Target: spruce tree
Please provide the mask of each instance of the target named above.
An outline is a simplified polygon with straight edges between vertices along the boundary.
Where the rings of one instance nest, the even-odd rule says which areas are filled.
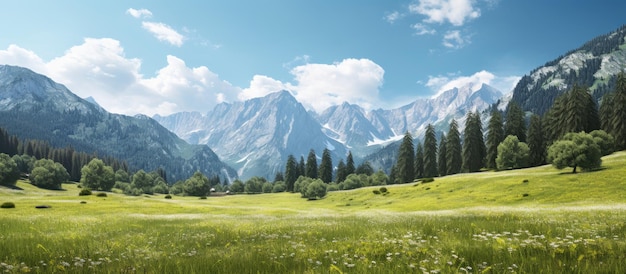
[[[293,155],[289,155],[286,163],[285,174],[285,180],[287,191],[291,192],[294,190],[294,186],[295,182],[299,176],[298,175],[299,171],[298,170],[298,165],[294,156]]]
[[[346,170],[346,166],[342,158],[340,160],[337,166],[336,177],[335,181],[338,183],[340,183],[344,181],[346,179],[347,175]]]
[[[306,165],[305,176],[313,179],[317,179],[318,177],[318,173],[317,158],[314,150],[312,149],[311,149],[308,155]]]
[[[407,131],[400,146],[398,154],[397,164],[396,164],[398,172],[397,176],[401,183],[411,182],[415,179],[414,165],[415,157],[414,152],[413,139],[410,133]]]
[[[421,142],[418,142],[417,145],[414,164],[414,169],[415,179],[425,178],[424,177],[424,150],[422,145]]]
[[[601,123],[601,129],[608,133],[613,132],[613,123],[612,119],[614,115],[614,93],[608,93],[603,96],[601,102],[599,109],[599,116]]]
[[[615,146],[616,150],[626,150],[626,76],[623,71],[617,75],[617,80],[613,97],[614,101],[613,114],[611,126],[612,131],[608,132],[615,138]]]
[[[487,130],[486,146],[487,152],[486,163],[486,167],[490,169],[496,169],[497,147],[505,138],[502,117],[498,109],[494,108],[492,111]]]
[[[329,149],[325,148],[323,151],[322,157],[319,169],[319,177],[323,182],[328,184],[328,183],[332,182],[333,168],[331,155]]]
[[[438,167],[439,175],[441,176],[445,176],[447,171],[447,163],[446,154],[447,156],[446,146],[447,140],[445,134],[441,133],[440,141],[438,149]]]
[[[526,130],[524,113],[520,106],[516,102],[512,101],[507,105],[506,116],[506,121],[504,127],[504,136],[512,135],[517,136],[520,142],[526,142]]]
[[[354,174],[356,169],[355,165],[351,151],[349,151],[346,160],[346,176],[351,175],[349,174]]]
[[[424,177],[435,177],[439,174],[438,170],[437,159],[437,142],[434,128],[430,123],[426,129],[424,141]]]
[[[297,174],[296,179],[300,177],[301,176],[306,176],[306,166],[305,161],[303,156],[301,155],[298,165]]]
[[[538,115],[534,114],[530,118],[530,120],[527,137],[527,142],[529,149],[529,162],[530,166],[537,166],[542,165],[546,163],[546,146],[541,118]]]
[[[447,175],[456,174],[461,172],[462,166],[462,151],[460,134],[456,120],[452,120],[449,129],[447,136],[446,149],[446,165],[447,169],[446,173]]]
[[[464,132],[463,155],[463,169],[468,172],[478,172],[484,165],[484,161],[486,154],[486,150],[483,138],[482,125],[479,112],[475,113],[469,112],[467,115],[466,124]]]

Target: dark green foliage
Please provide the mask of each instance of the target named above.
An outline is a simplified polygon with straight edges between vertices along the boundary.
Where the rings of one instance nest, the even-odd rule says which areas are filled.
[[[385,185],[389,184],[389,177],[381,170],[377,171],[377,172],[370,175],[371,183],[370,185]]]
[[[4,208],[6,209],[11,208],[15,208],[15,204],[12,202],[5,202],[1,204],[0,207],[0,208]]]
[[[542,121],[538,115],[534,114],[530,118],[530,120],[527,137],[527,143],[529,150],[529,166],[537,166],[542,165],[546,163],[546,147],[545,136]]]
[[[120,169],[115,172],[115,181],[118,182],[124,182],[129,183],[130,181],[130,177],[128,173],[124,170],[122,169]]]
[[[340,190],[339,189],[339,185],[336,183],[332,183],[327,185],[327,192],[336,191]]]
[[[300,160],[297,166],[298,167],[297,171],[297,176],[295,177],[296,179],[301,176],[305,176],[306,174],[306,166],[305,161],[303,155],[302,157],[301,155]]]
[[[80,183],[85,187],[96,190],[110,191],[115,183],[115,176],[112,167],[105,165],[103,161],[99,159],[95,158],[86,165],[81,169],[81,178]]]
[[[354,174],[356,169],[355,166],[355,165],[351,151],[349,151],[347,156],[346,159],[346,176],[352,174]]]
[[[553,105],[546,114],[544,126],[549,143],[559,139],[569,132],[582,132],[580,131],[590,132],[600,128],[600,121],[597,108],[595,101],[589,93],[587,88],[581,86],[575,85],[572,89],[558,97],[555,101]]]
[[[342,158],[340,160],[337,166],[335,182],[340,183],[344,181],[348,174],[347,173],[346,166]]]
[[[79,193],[79,196],[87,196],[92,195],[92,191],[91,190],[87,188],[83,188]]]
[[[354,174],[350,174],[343,183],[340,184],[340,189],[345,190],[355,189],[363,187],[366,185],[362,177],[358,175]]]
[[[127,194],[130,194],[130,192],[135,192],[141,194],[153,194],[153,187],[154,187],[153,183],[155,179],[151,174],[147,173],[143,170],[138,170],[132,177],[130,187],[128,190]],[[136,189],[138,191],[132,191]]]
[[[16,181],[20,178],[20,173],[17,165],[9,155],[0,152],[0,185],[10,186],[15,185]]]
[[[407,131],[404,137],[399,149],[397,162],[396,166],[398,171],[397,176],[400,182],[411,182],[415,177],[415,156],[414,152],[413,139],[410,133]]]
[[[267,182],[265,178],[261,177],[255,176],[246,181],[244,187],[244,191],[249,194],[255,194],[262,193],[263,191],[263,185]]]
[[[373,190],[373,192],[372,190],[373,194],[378,195],[382,193],[378,190]]]
[[[326,196],[327,191],[326,186],[326,184],[319,179],[313,181],[309,184],[307,186],[304,194],[304,198],[306,198],[310,200],[315,200],[320,199]]]
[[[388,191],[389,190],[385,187],[383,187],[379,188],[380,192],[383,193],[387,193]]]
[[[446,136],[442,132],[441,136],[438,149],[438,157],[437,161],[438,165],[439,176],[445,176],[447,171],[447,161],[446,157],[447,153],[446,146],[447,140]]]
[[[205,195],[201,196],[200,195],[199,199],[204,200],[208,199],[207,198],[207,196]]]
[[[280,181],[276,182],[274,182],[272,190],[272,194],[273,193],[285,192],[287,190],[286,185],[284,182]]]
[[[552,165],[559,169],[562,169],[566,167],[573,167],[573,173],[576,173],[577,167],[581,167],[584,170],[592,170],[600,167],[602,162],[601,157],[601,149],[590,134],[583,132],[577,133],[568,133],[561,139],[557,141],[548,148],[548,161],[552,163]]]
[[[107,193],[101,192],[100,192],[96,194],[96,197],[107,197]]]
[[[285,172],[285,176],[286,190],[289,191],[293,191],[294,187],[294,184],[298,177],[298,169],[299,169],[294,156],[293,155],[289,155],[287,160]]]
[[[264,184],[263,182],[262,188],[262,192],[265,193],[271,193],[273,188],[273,184],[270,182],[265,182]]]
[[[30,182],[34,185],[41,188],[52,189],[61,189],[61,184],[69,180],[69,175],[65,168],[60,164],[48,159],[41,159],[34,162],[34,167],[29,177]]]
[[[433,125],[429,124],[426,129],[425,133],[424,142],[424,177],[435,177],[439,174],[438,170],[437,159],[437,144],[436,135]]]
[[[415,156],[414,167],[414,179],[420,178],[424,177],[424,150],[423,146],[420,141],[417,144]]]
[[[186,180],[183,185],[183,194],[187,196],[205,196],[209,193],[210,189],[209,179],[205,175],[198,171],[196,171],[193,176]]]
[[[373,174],[374,172],[374,171],[370,163],[366,161],[362,163],[356,168],[355,174],[359,175],[363,174],[369,176]]]
[[[166,199],[172,199],[172,196],[169,194],[168,194],[163,197]]]
[[[463,153],[463,169],[468,172],[477,172],[483,167],[486,154],[486,150],[483,138],[482,126],[479,112],[475,113],[469,112],[467,115],[466,124],[464,132]]]
[[[517,136],[521,142],[526,142],[526,133],[525,116],[523,111],[519,105],[515,101],[511,101],[507,106],[506,113],[506,117],[504,127],[504,133],[503,138],[510,135]]]
[[[489,119],[487,130],[486,145],[487,154],[486,159],[486,167],[490,169],[496,169],[497,147],[505,138],[503,125],[502,116],[500,112],[497,108],[494,108],[491,113],[490,121]]]
[[[612,119],[614,115],[615,103],[614,98],[614,93],[605,94],[602,98],[601,103],[599,109],[599,115],[601,123],[601,129],[608,133],[613,132],[613,121]]]
[[[605,156],[610,154],[614,152],[615,148],[615,139],[609,134],[602,130],[595,130],[591,132],[590,133],[590,134],[593,138],[595,143],[599,146],[602,156]]]
[[[512,135],[508,135],[503,142],[498,145],[498,155],[496,161],[497,167],[499,170],[508,169],[512,169],[523,168],[528,166],[529,158],[529,149],[526,143],[522,142],[518,140],[517,136]]]
[[[34,157],[28,155],[22,154],[24,155],[17,155],[17,154],[10,157],[13,159],[17,166],[20,172],[26,174],[31,173],[32,169],[34,168],[34,164],[36,160]]]
[[[420,181],[423,183],[429,183],[434,181],[435,179],[431,177],[426,177],[428,178],[422,178]]]
[[[328,183],[332,182],[333,168],[331,155],[329,149],[325,148],[323,151],[322,157],[319,169],[319,177],[324,183]]]
[[[234,194],[239,193],[243,193],[244,191],[244,184],[243,182],[239,180],[235,180],[231,185],[230,188],[230,192]]]
[[[299,193],[301,193],[301,197],[305,197],[305,194],[306,188],[314,179],[308,177],[302,176],[301,175],[295,183],[294,188],[294,192]]]
[[[622,72],[623,73],[618,74],[617,79],[616,85],[613,97],[613,102],[612,119],[610,123],[610,131],[607,132],[612,135],[615,139],[615,145],[617,150],[626,150],[626,74]]]
[[[446,149],[446,157],[447,165],[446,163],[447,170],[446,175],[456,174],[461,172],[462,166],[462,150],[460,134],[456,120],[452,120],[449,129],[447,136]]]
[[[276,172],[273,182],[283,181],[285,180],[284,176],[282,172],[278,171],[279,172]]]
[[[318,171],[317,158],[314,150],[312,148],[309,153],[307,158],[305,176],[311,178],[315,179],[318,178]]]

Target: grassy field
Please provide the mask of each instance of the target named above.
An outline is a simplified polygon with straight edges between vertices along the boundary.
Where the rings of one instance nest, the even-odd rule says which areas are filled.
[[[78,196],[79,189],[73,184],[64,185],[64,191],[41,190],[25,182],[18,182],[19,190],[0,188],[0,202],[14,202],[17,208],[0,210],[0,272],[7,273],[352,273],[625,273],[626,264],[626,152],[620,152],[604,158],[602,171],[573,174],[547,166],[521,170],[447,176],[430,183],[387,186],[388,194],[373,194],[378,187],[336,192],[319,201],[308,201],[290,193],[199,198],[174,196],[172,200],[157,196],[131,197],[108,192],[106,197]],[[48,209],[35,209],[39,205],[49,205]]]

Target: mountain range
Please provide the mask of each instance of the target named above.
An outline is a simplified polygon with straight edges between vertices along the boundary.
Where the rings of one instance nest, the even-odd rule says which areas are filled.
[[[151,171],[161,167],[167,170],[168,181],[172,182],[189,178],[197,169],[208,175],[219,175],[224,178],[236,176],[236,172],[227,165],[220,161],[218,156],[206,145],[190,145],[146,115],[128,116],[108,113],[96,104],[83,99],[75,95],[64,86],[53,81],[49,78],[22,67],[0,65],[0,127],[4,128],[11,134],[23,139],[32,139],[43,140],[55,147],[71,146],[76,150],[106,156],[111,156],[127,162],[131,168]]]

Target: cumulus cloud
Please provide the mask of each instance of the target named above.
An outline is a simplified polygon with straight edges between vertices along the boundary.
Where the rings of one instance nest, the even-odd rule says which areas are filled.
[[[477,18],[481,15],[480,9],[475,6],[475,1],[471,0],[421,0],[416,3],[410,5],[408,10],[412,13],[419,14],[425,16],[424,22],[433,23],[443,23],[447,22],[455,26],[461,26],[468,21]]]
[[[167,42],[172,45],[180,47],[183,43],[185,37],[181,34],[166,24],[157,22],[142,22],[142,27],[154,35],[158,40]]]
[[[307,64],[294,67],[290,72],[294,77],[294,83],[284,83],[266,76],[256,75],[251,82],[249,88],[244,89],[239,98],[244,99],[263,96],[282,89],[291,91],[298,100],[306,107],[315,111],[320,112],[331,106],[340,104],[344,102],[356,103],[367,109],[377,103],[379,89],[383,83],[384,69],[369,59],[346,59],[332,64]]]
[[[426,82],[425,86],[436,92],[433,97],[437,97],[444,92],[454,88],[468,87],[473,91],[479,90],[483,84],[489,85],[505,93],[510,92],[521,77],[516,76],[505,76],[503,77],[497,76],[490,72],[483,70],[468,76],[459,76],[455,75],[443,76],[444,75],[436,76],[429,76],[429,80]]]
[[[125,12],[135,18],[148,18],[152,17],[152,12],[146,9],[141,9],[137,10],[137,9],[130,8]]]
[[[12,45],[5,50],[0,50],[0,63],[23,66],[48,76],[65,85],[73,92],[83,98],[91,96],[104,108],[112,112],[132,115],[139,113],[150,115],[158,114],[165,115],[181,111],[195,111],[206,112],[216,104],[225,101],[236,100],[241,89],[221,80],[218,75],[203,66],[192,68],[187,66],[184,61],[174,56],[167,56],[167,65],[158,71],[154,77],[146,77],[140,73],[141,59],[126,57],[119,41],[107,38],[99,39],[86,38],[83,44],[75,46],[66,51],[64,55],[46,62],[31,51]]]
[[[458,49],[462,48],[468,44],[471,43],[470,37],[468,36],[463,36],[459,30],[452,30],[454,31],[450,31],[446,32],[443,38],[443,42],[442,43],[445,47],[453,49]]]
[[[436,33],[436,30],[425,25],[420,23],[417,23],[411,26],[415,31],[415,34],[418,35],[422,35],[431,34],[431,35]]]

